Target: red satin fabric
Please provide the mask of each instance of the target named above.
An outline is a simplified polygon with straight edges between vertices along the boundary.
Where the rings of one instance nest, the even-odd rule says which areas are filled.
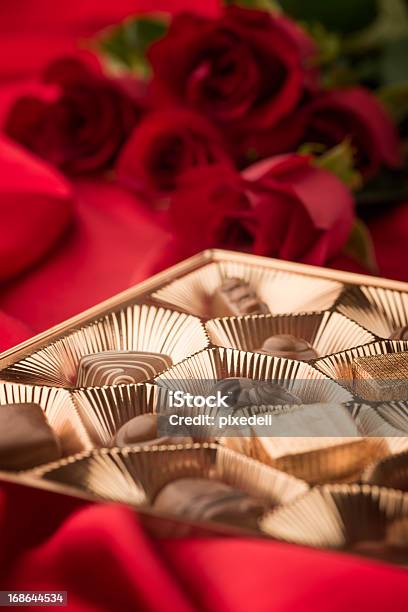
[[[28,590],[68,590],[69,610],[80,612],[127,610],[190,612],[194,610],[244,612],[255,610],[259,612],[342,612],[346,609],[378,611],[387,609],[391,597],[393,612],[404,612],[407,608],[406,571],[351,557],[251,539],[209,538],[188,538],[177,540],[153,540],[145,533],[131,509],[113,504],[96,505],[69,497],[5,483],[0,495],[0,526],[2,534],[2,553],[0,557],[1,589]],[[22,520],[22,505],[30,509]]]
[[[305,549],[278,543],[245,539],[209,539],[153,540],[143,531],[134,513],[128,508],[112,504],[96,505],[68,497],[2,482],[0,488],[0,589],[68,590],[69,610],[82,612],[149,610],[248,612],[342,612],[346,609],[372,612],[392,607],[393,612],[405,611],[408,607],[405,572],[396,568],[343,555]],[[153,272],[175,262],[183,253],[179,246],[174,244],[158,216],[150,212],[135,197],[116,185],[88,178],[74,184],[74,221],[47,256],[9,282],[0,284],[0,349],[4,349],[57,322],[141,280]],[[49,0],[16,0],[0,5],[0,57],[8,59],[0,62],[0,115],[19,88],[27,86],[27,78],[58,52],[75,49],[76,39],[118,20],[140,7],[147,9],[158,4],[133,0],[56,2]],[[405,257],[408,234],[408,204],[378,218],[371,224],[382,274],[408,280]],[[167,8],[196,4],[200,10],[216,10],[216,2],[167,1]],[[335,267],[362,271],[352,260],[342,257],[333,262]]]

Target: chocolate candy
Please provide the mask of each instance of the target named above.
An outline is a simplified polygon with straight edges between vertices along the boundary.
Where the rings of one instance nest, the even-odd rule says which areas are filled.
[[[314,484],[358,476],[366,466],[388,452],[388,447],[375,439],[362,437],[355,422],[344,406],[331,403],[321,404],[316,403],[279,410],[273,413],[271,424],[266,427],[257,425],[253,429],[253,433],[256,437],[254,457],[265,463]]]
[[[352,367],[354,382],[354,392],[365,399],[377,401],[408,400],[408,352],[401,352],[399,353],[392,353],[373,356],[358,357],[354,359]]]
[[[192,438],[187,436],[182,437],[174,436],[159,436],[158,431],[158,415],[150,413],[137,416],[131,419],[122,426],[117,432],[112,441],[112,445],[120,447],[139,444],[144,445],[175,444],[187,444],[193,442]]]
[[[283,386],[269,381],[255,380],[242,377],[230,377],[218,382],[212,389],[211,394],[216,395],[218,390],[223,395],[229,395],[230,400],[226,400],[231,408],[239,408],[254,405],[275,405],[298,404],[302,403],[301,399],[285,389]]]
[[[77,387],[100,387],[108,385],[135,384],[149,380],[167,368],[172,366],[172,361],[169,356],[162,354],[148,352],[130,351],[106,351],[85,356],[80,360],[77,378]]]
[[[238,278],[229,278],[223,282],[221,286],[217,288],[213,295],[212,306],[212,310],[213,316],[221,317],[224,316],[235,316],[251,314],[268,314],[269,310],[266,304],[260,301],[254,290],[249,286],[248,282]]]
[[[408,340],[408,325],[405,325],[405,326],[397,328],[398,329],[394,330],[390,336],[390,339],[395,340]]]
[[[350,548],[353,552],[395,563],[402,563],[406,564],[408,561],[408,517],[402,517],[393,520],[382,529],[378,535],[378,539],[374,540],[361,540],[353,542]]]
[[[160,512],[174,514],[195,520],[219,521],[238,526],[256,529],[259,517],[267,510],[267,504],[262,500],[252,497],[247,494],[224,483],[203,478],[184,478],[170,482],[159,492],[154,501],[153,508]]]
[[[0,405],[0,470],[23,470],[59,459],[61,455],[61,450],[59,440],[48,423],[43,410],[37,403],[19,403],[15,404]]]
[[[274,356],[303,361],[307,361],[318,358],[318,355],[314,348],[305,339],[289,334],[277,334],[267,338],[260,349],[255,349],[255,351]]]

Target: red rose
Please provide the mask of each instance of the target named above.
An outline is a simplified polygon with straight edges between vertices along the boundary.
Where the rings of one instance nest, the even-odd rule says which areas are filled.
[[[349,138],[355,151],[356,165],[366,180],[376,175],[382,165],[395,169],[401,165],[400,148],[398,134],[390,119],[375,97],[368,91],[359,87],[353,88],[322,92],[303,103],[290,115],[277,124],[268,129],[249,132],[242,139],[238,137],[234,144],[237,162],[244,166],[252,161],[295,150],[303,143],[315,143],[322,144],[330,148]]]
[[[177,109],[154,112],[144,118],[131,135],[120,156],[117,163],[117,171],[119,180],[124,184],[142,193],[159,197],[175,188],[180,174],[193,167],[218,163],[232,164],[225,148],[222,138],[215,128],[202,116],[189,110]]]
[[[309,38],[288,19],[260,11],[231,6],[226,8],[219,19],[208,19],[186,14],[175,17],[166,36],[151,46],[149,54],[153,69],[152,91],[157,104],[186,104],[199,110],[228,129],[249,131],[255,128],[269,127],[290,113],[298,103],[306,86],[314,76],[314,70],[307,67],[314,46]]]
[[[355,150],[357,166],[365,178],[371,178],[376,174],[382,165],[394,168],[401,166],[401,160],[398,134],[389,117],[373,94],[363,88],[358,87],[348,89],[334,90],[321,94],[311,101],[303,111],[306,128],[303,138],[304,142],[322,143],[330,148],[349,137]]]
[[[254,130],[244,134],[235,134],[235,137],[231,139],[230,145],[235,154],[234,157],[237,164],[240,168],[244,168],[250,164],[260,160],[284,153],[295,152],[303,141],[306,128],[306,116],[304,111],[300,107],[292,113],[270,128],[266,128],[262,130]]]
[[[140,110],[137,105],[116,82],[109,80],[96,70],[74,58],[60,59],[49,66],[44,76],[45,84],[51,87],[44,88],[44,97],[27,96],[18,99],[12,108],[6,121],[5,131],[10,136],[40,156],[68,173],[76,174],[93,171],[107,167],[111,164],[138,117]]]
[[[65,179],[51,167],[13,143],[1,137],[0,144],[0,280],[7,279],[28,267],[44,255],[60,236],[72,217],[73,206],[71,189]]]
[[[225,168],[214,167],[202,168],[188,172],[181,180],[179,190],[174,194],[170,210],[175,230],[183,243],[189,244],[191,252],[209,248],[227,248],[248,251],[258,254],[320,265],[324,264],[339,252],[347,240],[353,221],[353,200],[348,190],[334,175],[311,165],[307,156],[289,155],[269,159],[252,166],[240,175],[232,170],[226,172]]]

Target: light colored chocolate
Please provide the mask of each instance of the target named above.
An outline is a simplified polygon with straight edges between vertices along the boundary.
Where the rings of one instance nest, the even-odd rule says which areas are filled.
[[[352,368],[354,380],[354,388],[356,393],[365,399],[382,401],[401,400],[408,400],[408,352],[401,352],[372,356],[358,357],[354,360]]]

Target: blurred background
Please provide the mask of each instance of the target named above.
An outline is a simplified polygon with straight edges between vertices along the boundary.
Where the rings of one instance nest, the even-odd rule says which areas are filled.
[[[44,92],[44,79],[69,91],[69,69],[63,75],[50,67],[60,58],[75,57],[88,63],[95,59],[109,83],[118,82],[139,110],[151,102],[147,87],[152,74],[148,50],[159,38],[166,38],[171,19],[187,10],[201,20],[220,20],[226,5],[236,5],[242,9],[260,10],[284,18],[308,37],[300,53],[313,44],[313,55],[303,67],[312,81],[317,70],[319,94],[338,95],[329,109],[322,109],[307,84],[292,115],[298,119],[311,98],[315,107],[313,122],[307,112],[301,141],[280,147],[287,130],[285,122],[274,125],[282,132],[268,140],[264,150],[249,143],[239,160],[235,159],[236,141],[228,150],[237,171],[270,154],[288,151],[310,154],[345,183],[352,194],[354,204],[352,232],[343,249],[311,262],[408,281],[405,261],[408,232],[407,134],[408,100],[408,8],[405,0],[280,0],[245,0],[224,3],[213,0],[114,0],[55,2],[48,0],[18,0],[0,5],[0,119],[3,131],[0,159],[0,194],[3,234],[0,240],[0,308],[3,319],[1,348],[47,327],[139,281],[154,272],[199,249],[200,244],[186,246],[158,204],[130,182],[141,173],[137,150],[142,146],[138,139],[121,167],[125,180],[118,180],[118,165],[68,167],[59,155],[60,129],[87,139],[92,129],[97,134],[100,117],[93,95],[85,115],[75,109],[79,102],[68,92],[63,111]],[[167,149],[160,151],[160,163],[165,165],[179,154]],[[367,92],[370,97],[341,97],[344,88]],[[265,249],[260,253],[281,256],[285,252]],[[191,217],[191,226],[200,227],[200,218]],[[216,246],[230,246],[231,241],[224,238]],[[110,141],[102,131],[100,140]],[[320,198],[331,198],[322,190]],[[15,332],[9,332],[12,318]]]

